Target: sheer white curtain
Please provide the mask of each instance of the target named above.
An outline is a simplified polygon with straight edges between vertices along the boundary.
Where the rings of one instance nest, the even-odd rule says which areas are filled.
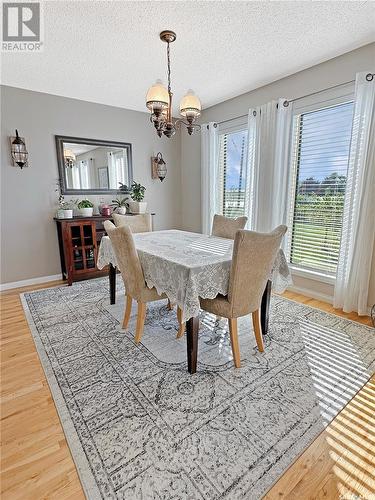
[[[361,315],[367,315],[367,306],[372,257],[374,248],[375,222],[375,80],[367,81],[365,73],[358,73],[356,79],[353,124],[344,209],[343,224],[340,253],[334,295],[334,307],[342,308],[346,312],[356,311]]]
[[[80,187],[82,189],[88,189],[90,188],[89,177],[89,162],[91,166],[92,165],[93,159],[89,159],[87,160],[83,160],[79,161],[79,167]]]
[[[289,151],[291,142],[292,120],[292,104],[282,98],[277,101],[273,101],[249,110],[248,121],[248,174],[250,194],[248,212],[250,220],[250,228],[259,231],[266,232],[271,230],[281,223],[286,224],[287,218],[289,174]]]
[[[72,185],[73,189],[81,189],[80,175],[79,172],[79,162],[77,163],[75,163],[71,169],[72,179]]]
[[[212,221],[215,211],[217,203],[218,167],[218,125],[211,121],[210,123],[202,125],[201,130],[201,196],[202,228],[203,234],[210,234],[211,232]]]
[[[113,151],[107,153],[108,167],[108,171],[109,185],[110,189],[118,189],[117,178],[116,165],[116,161],[115,156]]]

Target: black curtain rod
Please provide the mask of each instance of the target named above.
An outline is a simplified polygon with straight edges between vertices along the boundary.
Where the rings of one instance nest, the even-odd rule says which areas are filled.
[[[316,91],[306,95],[298,97],[294,99],[286,100],[284,105],[286,105],[286,106],[290,103],[297,101],[301,99],[315,95],[321,92],[329,90],[353,83],[355,82],[355,79],[349,81],[332,86],[318,91]],[[236,117],[218,122],[216,123],[221,124],[226,123],[233,120],[246,117],[248,116],[248,112],[246,114]],[[369,73],[365,76],[367,81],[372,81],[374,78],[375,74],[371,73]]]

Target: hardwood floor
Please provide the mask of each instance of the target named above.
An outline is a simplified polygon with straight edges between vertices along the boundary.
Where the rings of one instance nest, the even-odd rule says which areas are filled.
[[[3,500],[52,498],[57,499],[83,499],[84,495],[37,353],[23,311],[19,296],[20,292],[57,285],[63,282],[55,282],[1,293],[1,428],[2,432],[1,455],[1,494]],[[281,499],[301,500],[314,499],[366,500],[375,499],[375,375],[325,430],[296,461],[265,496],[266,500]],[[329,305],[288,291],[284,296],[365,324],[371,324],[370,318],[337,312]]]
[[[12,290],[1,294],[1,433],[2,437],[1,450],[1,499],[28,499],[33,500],[45,498],[64,499],[81,499],[85,498],[60,422],[58,415],[25,318],[19,296],[20,290]],[[51,286],[55,283],[49,283],[44,286],[33,286],[21,290],[23,291]]]

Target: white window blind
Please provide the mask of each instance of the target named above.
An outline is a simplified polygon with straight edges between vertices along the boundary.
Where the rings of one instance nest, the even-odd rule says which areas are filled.
[[[329,274],[335,273],[339,256],[344,200],[352,124],[353,106],[351,101],[340,104],[295,115],[294,130],[293,178],[291,197],[290,224],[292,228],[289,246],[290,262],[297,267],[310,269]]]
[[[245,165],[246,161],[246,151],[247,129],[224,132],[219,134],[219,153],[218,157],[219,165],[218,171],[219,175],[218,197],[218,205],[215,210],[225,216],[234,218],[245,215],[245,208],[246,170]]]

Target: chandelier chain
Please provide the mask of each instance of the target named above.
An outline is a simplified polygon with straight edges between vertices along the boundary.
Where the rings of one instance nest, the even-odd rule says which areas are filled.
[[[171,91],[171,77],[170,58],[170,44],[168,40],[167,45],[167,63],[168,71],[167,69],[168,85],[168,92],[170,95]]]

